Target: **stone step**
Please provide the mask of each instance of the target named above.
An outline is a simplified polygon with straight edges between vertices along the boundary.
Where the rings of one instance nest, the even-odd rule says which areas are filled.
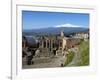
[[[50,54],[46,53],[41,53],[43,54],[39,54],[39,56],[34,56],[37,57],[49,57],[53,55],[54,54],[48,53]]]
[[[34,61],[34,64],[44,63],[48,63],[52,61],[53,60],[49,57],[43,57],[39,58],[33,58],[32,61]]]

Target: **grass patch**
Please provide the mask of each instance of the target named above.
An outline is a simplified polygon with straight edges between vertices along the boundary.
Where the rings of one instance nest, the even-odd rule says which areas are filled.
[[[69,53],[66,58],[66,60],[64,64],[64,66],[66,66],[73,60],[74,54],[73,52],[69,52]]]
[[[86,41],[84,41],[82,42],[81,43],[79,47],[79,57],[77,65],[80,66],[84,66],[89,65],[89,41],[84,42]]]

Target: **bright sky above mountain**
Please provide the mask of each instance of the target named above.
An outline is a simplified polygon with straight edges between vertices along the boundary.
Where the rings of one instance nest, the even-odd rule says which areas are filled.
[[[69,13],[55,12],[43,12],[29,11],[22,11],[22,19],[23,29],[36,29],[40,28],[55,27],[83,27],[88,28],[89,26],[89,14],[87,13]]]

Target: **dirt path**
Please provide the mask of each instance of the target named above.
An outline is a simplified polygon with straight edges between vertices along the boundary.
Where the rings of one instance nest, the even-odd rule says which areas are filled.
[[[78,50],[74,50],[74,54],[75,54],[73,59],[72,62],[71,62],[66,66],[76,66],[78,61],[78,56],[79,58],[78,54]],[[77,46],[76,49],[78,49]]]

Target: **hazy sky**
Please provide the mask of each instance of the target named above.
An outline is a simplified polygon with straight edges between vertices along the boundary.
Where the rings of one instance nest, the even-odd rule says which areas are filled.
[[[85,28],[89,27],[89,14],[83,13],[68,13],[54,12],[42,12],[28,11],[22,11],[22,15],[23,29],[35,29],[40,28],[55,27],[87,27]]]

